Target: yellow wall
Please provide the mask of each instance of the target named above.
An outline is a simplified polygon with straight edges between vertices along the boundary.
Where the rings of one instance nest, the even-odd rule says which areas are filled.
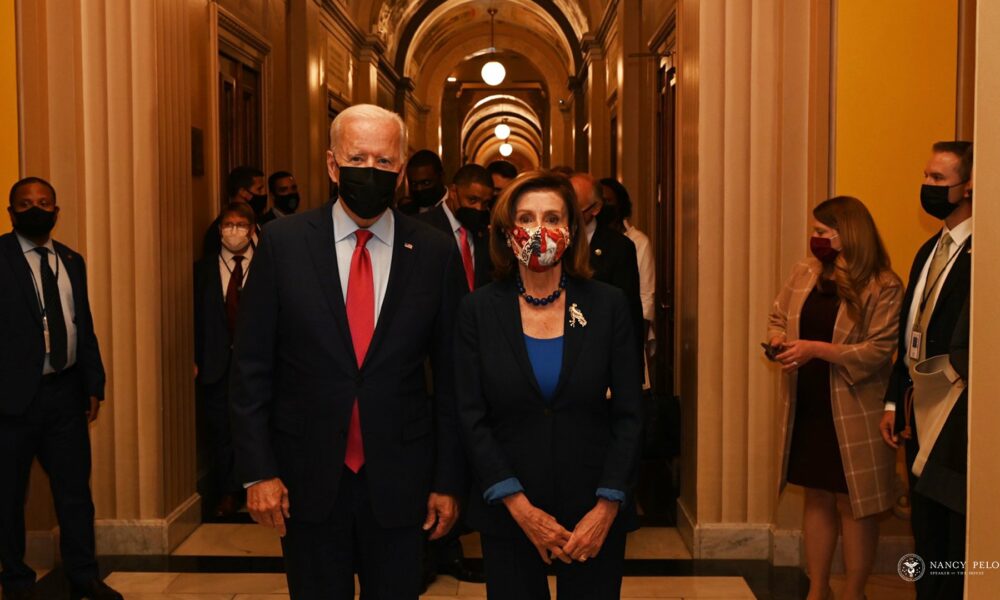
[[[18,119],[17,96],[17,76],[15,10],[13,2],[2,2],[0,6],[0,90],[5,90],[0,96],[0,187],[5,191],[18,179],[19,167]],[[6,209],[0,212],[0,232],[9,231],[10,223]],[[5,208],[7,203],[3,202]]]
[[[872,212],[888,248],[895,270],[905,279],[917,248],[938,229],[938,222],[922,213],[918,199],[923,169],[934,141],[953,139],[955,134],[958,0],[839,0],[837,4],[835,110],[835,193],[853,195],[863,200]]]

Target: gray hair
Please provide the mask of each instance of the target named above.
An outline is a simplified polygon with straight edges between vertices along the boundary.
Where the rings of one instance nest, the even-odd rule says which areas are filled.
[[[401,117],[396,113],[371,104],[357,104],[349,107],[337,115],[330,126],[330,151],[335,150],[337,142],[340,136],[345,122],[354,119],[391,122],[397,125],[399,129],[400,148],[398,157],[401,163],[405,161],[408,147],[407,131],[405,123]]]

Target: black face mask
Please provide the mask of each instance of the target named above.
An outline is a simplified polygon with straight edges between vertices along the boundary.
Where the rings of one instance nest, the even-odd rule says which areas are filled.
[[[609,227],[616,228],[618,217],[616,206],[606,204],[598,214],[596,217],[598,227]]]
[[[490,221],[490,212],[486,210],[480,210],[468,207],[461,207],[455,213],[455,218],[468,230],[477,236],[481,235],[487,231]]]
[[[350,210],[363,219],[371,219],[383,213],[392,203],[397,183],[398,173],[369,167],[339,167],[339,196]]]
[[[290,193],[292,194],[280,195],[275,195],[275,206],[282,212],[288,214],[295,212],[300,202],[300,197],[298,193]]]
[[[34,206],[25,211],[20,212],[12,211],[14,230],[26,238],[37,238],[47,236],[54,227],[56,219],[56,212],[45,210],[36,206]]]
[[[267,195],[263,195],[253,194],[251,198],[247,202],[254,211],[255,215],[260,216],[266,208],[267,200]]]
[[[433,206],[442,199],[446,191],[444,184],[439,184],[433,187],[421,190],[415,190],[411,191],[411,198],[416,205],[420,208],[427,208]]]
[[[943,185],[938,186],[926,184],[922,185],[920,193],[921,204],[924,210],[930,215],[939,220],[944,220],[956,209],[958,205],[949,202],[949,193],[952,188],[967,183],[964,181],[951,186]]]

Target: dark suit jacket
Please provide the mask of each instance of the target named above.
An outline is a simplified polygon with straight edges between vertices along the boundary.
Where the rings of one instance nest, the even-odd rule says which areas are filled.
[[[529,500],[571,530],[595,504],[597,488],[624,490],[628,496],[616,521],[616,527],[635,528],[637,524],[631,494],[640,441],[641,419],[641,388],[635,376],[640,360],[636,353],[626,299],[619,290],[599,282],[569,278],[566,290],[567,311],[561,374],[551,402],[543,400],[525,347],[517,292],[512,280],[497,281],[464,298],[459,312],[456,336],[456,390],[466,450],[478,482],[468,502],[467,517],[471,527],[492,535],[517,535],[520,530],[502,503],[488,505],[482,497],[484,490],[507,478],[518,477]],[[576,303],[588,325],[569,327],[568,307]],[[615,395],[611,401],[605,398],[609,386]]]
[[[475,285],[477,289],[493,281],[493,267],[489,252],[489,237],[486,233],[474,239],[475,248],[474,255],[474,275]],[[454,242],[455,238],[450,222],[442,206],[438,206],[428,211],[415,215],[415,218],[443,232]]]
[[[232,341],[228,329],[219,263],[219,256],[217,254],[201,258],[194,266],[194,312],[195,334],[195,362],[198,367],[198,383],[204,385],[217,383],[227,374],[232,354]]]
[[[640,357],[644,354],[645,342],[645,329],[640,292],[638,263],[635,245],[627,236],[607,227],[598,226],[590,242],[590,264],[594,271],[593,279],[618,287],[624,292],[627,300],[630,319],[634,332],[634,342]],[[644,378],[643,364],[640,359],[637,370],[641,382]]]
[[[292,517],[307,522],[325,522],[333,508],[344,463],[347,433],[355,398],[359,403],[368,481],[375,518],[384,528],[420,525],[426,515],[426,498],[431,491],[459,496],[465,490],[463,464],[452,382],[453,327],[457,305],[465,287],[456,246],[437,232],[396,212],[391,270],[384,299],[369,350],[360,369],[355,358],[337,264],[330,202],[323,207],[272,222],[257,251],[243,292],[234,352],[230,394],[233,439],[238,475],[243,483],[280,476],[289,490]],[[430,357],[436,393],[432,398],[426,391],[424,362]]]
[[[942,286],[925,333],[926,356],[931,357],[949,353],[956,327],[968,301],[971,278],[971,260],[972,238],[970,237],[956,258]],[[908,346],[906,335],[906,325],[916,286],[926,261],[933,251],[939,237],[939,233],[924,243],[914,259],[901,309],[898,352],[885,399],[896,403],[896,432],[902,431],[905,425],[904,401],[906,390],[913,386],[905,362]],[[946,422],[924,469],[922,479],[930,475],[933,481],[935,469],[932,465],[940,449],[951,446],[966,435],[967,411],[956,408]],[[911,422],[913,438],[906,443],[907,464],[911,467],[919,447],[919,423]]]
[[[36,395],[41,380],[45,354],[42,320],[35,286],[29,265],[14,233],[0,235],[0,391],[0,414],[14,416],[23,414]],[[75,366],[81,371],[82,388],[80,392],[82,403],[92,396],[104,399],[105,374],[89,305],[85,265],[82,256],[56,241],[54,247],[65,268],[73,289],[77,346]]]

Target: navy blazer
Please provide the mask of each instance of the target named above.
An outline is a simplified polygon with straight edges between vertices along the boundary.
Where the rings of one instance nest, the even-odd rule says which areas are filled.
[[[473,254],[474,270],[474,284],[476,289],[493,281],[493,267],[490,254],[489,236],[485,233],[474,238],[475,250]],[[446,234],[451,241],[455,242],[455,235],[442,204],[430,210],[416,215],[415,218],[429,225]]]
[[[624,291],[628,304],[629,314],[634,331],[634,341],[640,357],[643,355],[645,346],[645,327],[641,299],[637,255],[634,243],[626,236],[608,227],[598,226],[590,241],[590,264],[594,271],[593,279],[615,286]],[[640,359],[637,369],[640,381],[645,379],[643,363]]]
[[[0,391],[0,415],[15,416],[23,414],[36,396],[42,376],[45,354],[42,320],[35,286],[29,265],[14,232],[0,236]],[[89,304],[85,265],[82,256],[60,243],[53,241],[54,248],[66,270],[73,291],[77,346],[75,366],[81,371],[83,387],[80,391],[81,402],[86,403],[90,397],[104,398],[105,375]]]
[[[635,479],[641,432],[641,385],[635,376],[639,363],[627,301],[622,291],[597,281],[568,278],[565,294],[567,308],[561,374],[551,402],[544,401],[525,347],[517,290],[510,279],[495,282],[467,296],[460,307],[456,335],[456,391],[466,450],[477,480],[468,503],[467,518],[471,527],[492,535],[513,536],[521,531],[503,503],[488,505],[483,498],[484,491],[507,478],[518,477],[529,500],[571,530],[596,503],[598,487],[625,491],[627,496],[614,526],[632,529],[638,526],[631,491]],[[576,304],[588,324],[569,326],[569,307]],[[609,387],[614,395],[610,401],[605,395]]]
[[[375,518],[384,527],[418,526],[424,521],[428,494],[433,491],[457,496],[465,491],[462,456],[452,385],[453,326],[457,306],[466,286],[456,245],[436,231],[397,212],[388,285],[368,353],[359,369],[353,348],[337,262],[330,202],[321,208],[272,221],[255,254],[241,300],[231,375],[231,422],[238,475],[244,483],[280,476],[289,491],[292,517],[307,522],[326,522],[333,508],[344,463],[348,427],[355,398],[359,404],[367,473]],[[426,388],[425,359],[431,360],[436,393],[429,395]]]
[[[198,383],[204,385],[219,383],[228,373],[232,352],[232,340],[229,332],[219,262],[219,254],[204,257],[194,264],[194,314],[195,336],[195,363],[198,368]]]

